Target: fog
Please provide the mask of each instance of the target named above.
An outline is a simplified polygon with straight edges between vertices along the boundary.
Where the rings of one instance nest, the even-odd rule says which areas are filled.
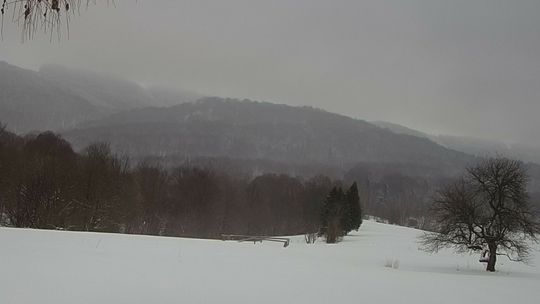
[[[143,1],[123,0],[108,5],[103,3],[85,8],[71,20],[69,35],[63,30],[61,40],[46,34],[36,36],[33,40],[21,42],[21,29],[8,20],[4,20],[4,34],[0,46],[0,59],[19,66],[34,69],[45,63],[54,63],[124,76],[145,85],[159,84],[217,96],[236,97],[294,105],[308,105],[366,120],[383,120],[401,124],[430,133],[463,135],[514,142],[540,143],[540,121],[536,118],[540,111],[540,1],[419,1],[318,1],[308,0],[286,1]]]

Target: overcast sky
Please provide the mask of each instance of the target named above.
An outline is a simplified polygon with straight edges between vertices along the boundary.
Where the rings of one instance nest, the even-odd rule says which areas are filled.
[[[527,141],[539,145],[540,138],[540,1],[409,0],[384,1],[290,0],[240,1],[116,0],[116,7],[104,5],[91,6],[71,21],[70,40],[52,41],[45,35],[21,44],[19,29],[5,20],[4,39],[0,43],[0,58],[16,65],[36,69],[46,62],[122,75],[144,84],[161,84],[223,97],[236,97],[296,105],[309,105],[363,119],[391,121],[432,133],[455,134],[511,141]]]

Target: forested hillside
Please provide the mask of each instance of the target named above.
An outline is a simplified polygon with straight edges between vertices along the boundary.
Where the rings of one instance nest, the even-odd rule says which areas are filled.
[[[0,122],[19,135],[10,135],[18,142],[21,158],[17,158],[20,164],[25,163],[25,157],[33,157],[23,147],[40,138],[39,131],[52,130],[60,131],[71,154],[79,160],[92,151],[101,153],[119,163],[129,158],[129,163],[124,165],[129,172],[141,164],[168,176],[168,184],[178,168],[198,168],[221,180],[240,179],[240,189],[247,189],[250,182],[270,174],[280,183],[286,180],[302,188],[309,179],[322,175],[348,183],[358,182],[361,201],[367,213],[401,224],[422,225],[431,199],[436,190],[460,174],[466,166],[477,161],[481,153],[466,154],[455,150],[471,151],[470,147],[457,144],[436,144],[437,138],[395,124],[380,122],[372,123],[310,107],[296,107],[265,102],[210,97],[158,87],[144,88],[133,82],[120,78],[54,66],[45,66],[38,73],[2,63],[0,67]],[[531,178],[529,187],[534,198],[540,193],[540,166],[528,163]],[[226,202],[217,203],[207,215],[213,212],[222,216],[224,211],[215,211],[237,198],[228,198]],[[302,224],[296,228],[284,226],[275,231],[285,232],[296,231],[309,224]],[[142,208],[137,203],[126,209],[136,213]],[[131,203],[142,195],[135,192],[134,197],[120,199]],[[114,219],[126,229],[131,229],[126,221]],[[230,225],[241,225],[239,219],[230,219]],[[218,226],[211,226],[206,233],[215,233]],[[245,198],[239,199],[245,204],[253,200]],[[213,217],[211,221],[217,223],[224,220]],[[238,205],[239,210],[247,210],[245,205]],[[80,222],[77,229],[87,229]],[[189,234],[189,228],[182,227],[182,231]],[[37,131],[32,135],[23,135],[30,131]],[[276,208],[286,208],[274,202]],[[167,228],[178,233],[179,228]],[[273,183],[271,178],[261,179]]]
[[[193,103],[188,103],[166,108],[146,108],[128,111],[112,115],[103,119],[83,124],[76,129],[64,133],[67,139],[78,149],[90,143],[99,140],[110,142],[113,149],[138,157],[143,156],[185,156],[224,157],[246,159],[263,159],[291,163],[318,163],[347,168],[358,162],[395,162],[413,164],[437,170],[441,173],[451,175],[474,159],[466,154],[444,148],[427,139],[393,133],[364,121],[307,107],[296,107],[267,103],[216,98],[205,98]]]

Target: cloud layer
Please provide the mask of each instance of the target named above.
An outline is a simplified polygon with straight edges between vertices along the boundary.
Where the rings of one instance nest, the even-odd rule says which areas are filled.
[[[70,23],[70,38],[51,42],[47,34],[20,44],[20,29],[5,20],[4,39],[0,43],[0,58],[14,64],[34,69],[45,63],[55,63],[122,75],[145,84],[162,84],[218,96],[241,97],[297,105],[310,105],[368,120],[385,120],[403,124],[429,132],[465,135],[510,141],[526,141],[532,144],[540,143],[540,121],[540,34],[540,1],[502,1],[496,0],[474,1],[397,1],[326,1],[322,0],[272,1],[235,0],[229,1],[137,1],[124,0],[116,2],[116,6],[101,4],[84,9]]]

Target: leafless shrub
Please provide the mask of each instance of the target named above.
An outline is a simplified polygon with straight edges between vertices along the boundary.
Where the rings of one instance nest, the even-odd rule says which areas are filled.
[[[307,245],[308,244],[314,244],[316,242],[317,238],[317,233],[308,233],[304,235],[304,237]]]

